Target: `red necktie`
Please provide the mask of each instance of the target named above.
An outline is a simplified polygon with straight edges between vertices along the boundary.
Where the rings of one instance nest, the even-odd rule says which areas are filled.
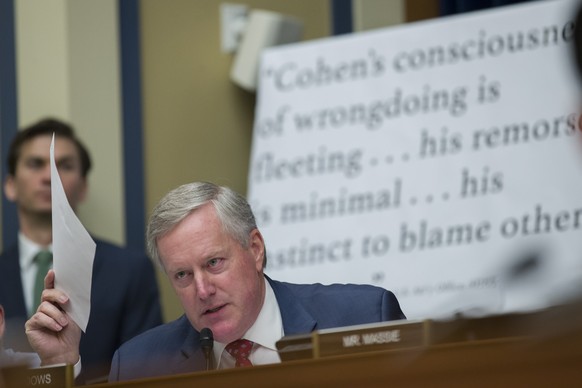
[[[228,344],[225,349],[236,361],[235,367],[244,367],[253,365],[249,359],[250,354],[253,346],[253,342],[245,339],[239,339]]]

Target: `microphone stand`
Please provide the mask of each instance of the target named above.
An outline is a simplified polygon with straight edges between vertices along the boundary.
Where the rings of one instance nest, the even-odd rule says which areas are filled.
[[[208,328],[203,328],[200,333],[200,344],[204,354],[206,362],[206,370],[210,370],[214,369],[213,362],[213,355],[212,351],[214,342],[213,335],[212,331]]]

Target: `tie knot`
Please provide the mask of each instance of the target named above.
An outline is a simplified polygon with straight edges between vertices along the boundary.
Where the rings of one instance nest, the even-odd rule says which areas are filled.
[[[236,363],[235,367],[246,366],[253,366],[249,358],[253,346],[253,342],[245,339],[239,339],[228,344],[225,349],[235,359]]]
[[[52,261],[52,252],[51,252],[47,250],[43,250],[36,254],[33,261],[39,265],[46,265],[51,263]]]

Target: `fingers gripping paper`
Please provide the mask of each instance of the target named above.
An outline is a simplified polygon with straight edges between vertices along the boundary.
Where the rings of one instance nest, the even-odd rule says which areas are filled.
[[[55,271],[55,287],[69,295],[69,303],[64,307],[67,313],[84,332],[86,329],[90,313],[90,308],[93,260],[94,260],[96,245],[73,211],[68,202],[55,162],[55,139],[53,134],[50,150],[51,176],[52,218],[53,242],[53,267]]]

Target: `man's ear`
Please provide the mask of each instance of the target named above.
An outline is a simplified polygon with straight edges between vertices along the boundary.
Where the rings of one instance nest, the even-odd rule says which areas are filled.
[[[252,253],[256,264],[257,272],[262,272],[263,268],[263,263],[265,255],[265,247],[263,238],[259,230],[255,228],[250,234],[249,244],[249,248]]]
[[[8,175],[4,183],[4,193],[8,200],[12,201],[10,202],[15,202],[15,201],[17,197],[17,191],[15,185],[14,178],[12,175]]]

